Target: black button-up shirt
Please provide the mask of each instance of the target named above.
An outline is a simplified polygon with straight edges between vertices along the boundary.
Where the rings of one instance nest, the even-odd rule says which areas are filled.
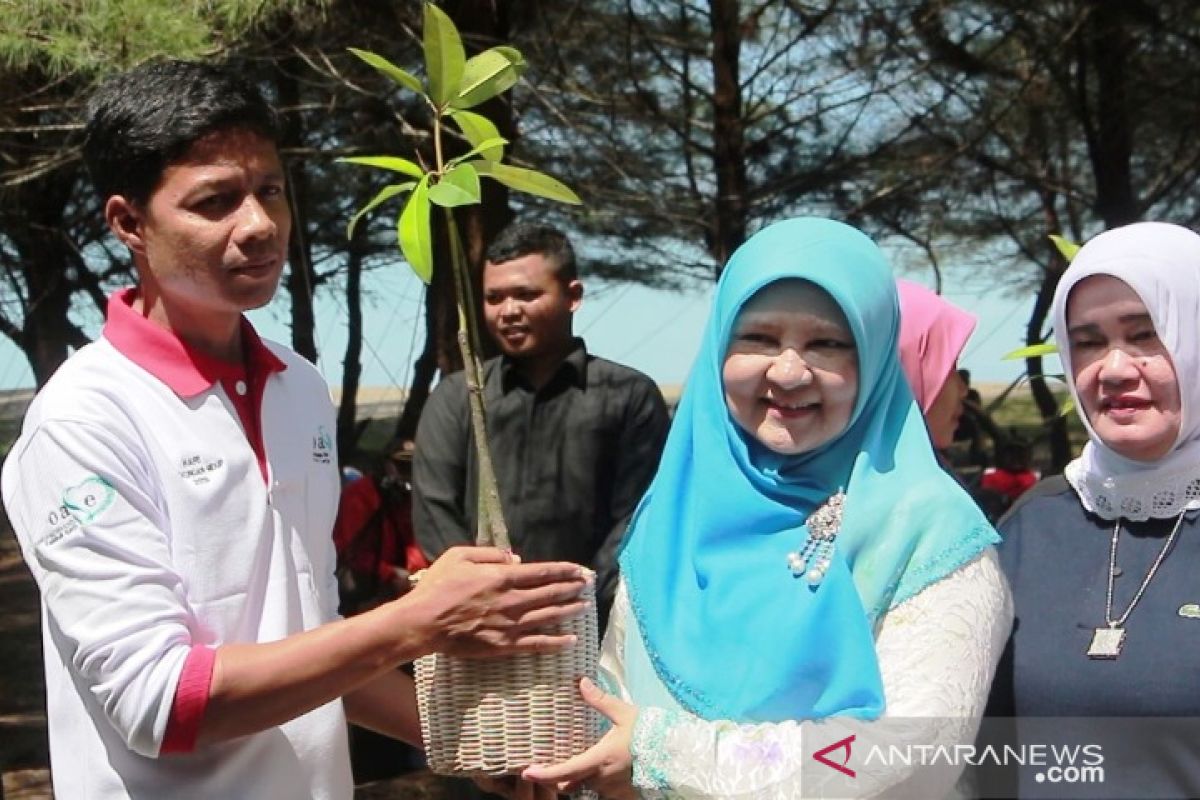
[[[535,391],[524,379],[516,365],[503,355],[484,364],[484,398],[492,457],[513,549],[526,561],[565,560],[587,565],[597,572],[597,593],[602,619],[606,616],[617,582],[616,552],[632,513],[655,473],[669,423],[664,401],[654,381],[636,370],[587,354],[583,341],[577,338],[575,347],[542,389]],[[434,559],[450,546],[475,542],[477,467],[464,374],[459,371],[441,381],[427,402],[418,427],[414,468],[413,522],[416,539],[427,556]]]

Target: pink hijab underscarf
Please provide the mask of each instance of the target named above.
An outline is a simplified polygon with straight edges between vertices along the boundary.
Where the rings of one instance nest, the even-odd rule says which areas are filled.
[[[899,353],[903,370],[917,402],[923,413],[928,411],[941,391],[976,325],[976,318],[925,287],[898,278],[900,314]]]

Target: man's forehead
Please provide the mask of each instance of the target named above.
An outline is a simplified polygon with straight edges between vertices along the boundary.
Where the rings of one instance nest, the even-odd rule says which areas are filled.
[[[542,285],[558,279],[558,268],[554,260],[539,253],[533,253],[502,262],[486,262],[483,273],[483,282],[486,287],[492,288]]]
[[[241,128],[225,128],[211,131],[195,141],[181,156],[173,161],[169,166],[241,165],[248,161],[265,161],[268,165],[279,166],[281,162],[278,149],[274,141],[252,130]]]

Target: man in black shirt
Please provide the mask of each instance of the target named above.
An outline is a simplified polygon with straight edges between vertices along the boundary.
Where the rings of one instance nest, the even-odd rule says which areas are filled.
[[[581,304],[583,288],[577,276],[573,250],[566,236],[551,227],[517,224],[504,231],[489,250],[483,274],[484,316],[488,330],[503,353],[484,364],[484,395],[492,457],[514,550],[526,561],[561,559],[588,565],[597,572],[597,596],[602,626],[617,584],[616,553],[627,524],[655,471],[668,428],[666,406],[656,384],[640,372],[588,354],[582,340],[572,335],[572,316]],[[429,399],[420,420],[416,442],[413,521],[416,539],[427,557],[434,558],[452,545],[473,542],[475,534],[477,470],[464,375],[460,372],[444,378]]]

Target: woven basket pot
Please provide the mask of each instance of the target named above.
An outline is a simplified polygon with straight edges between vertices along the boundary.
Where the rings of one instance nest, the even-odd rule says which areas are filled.
[[[423,738],[430,770],[438,774],[464,776],[495,776],[517,774],[531,764],[555,764],[586,750],[599,739],[601,716],[581,699],[577,683],[582,676],[595,677],[599,650],[594,585],[589,585],[583,596],[588,602],[587,614],[556,626],[555,632],[576,634],[577,643],[557,653],[521,655],[503,659],[466,659],[438,653],[420,658],[415,663],[416,690]]]

